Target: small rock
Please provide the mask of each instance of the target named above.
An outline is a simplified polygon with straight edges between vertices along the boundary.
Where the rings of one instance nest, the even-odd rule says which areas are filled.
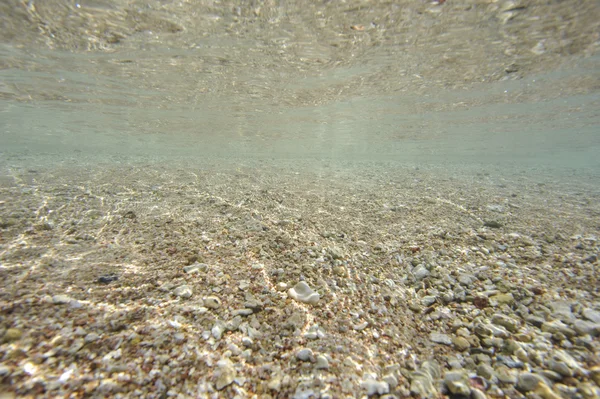
[[[238,309],[236,310],[235,310],[231,313],[235,316],[239,315],[242,316],[248,316],[254,313],[252,309]]]
[[[506,304],[510,305],[514,303],[514,298],[512,294],[510,293],[500,293],[502,294],[497,294],[492,296],[489,298],[491,303],[494,304],[494,303],[499,305]]]
[[[580,335],[589,335],[593,337],[600,336],[600,323],[583,320],[576,320],[573,324],[573,329]]]
[[[423,296],[425,297],[421,298],[421,304],[426,307],[430,306],[431,305],[436,302],[437,296],[431,295],[427,296]]]
[[[217,340],[221,338],[223,333],[225,332],[226,328],[225,324],[221,321],[220,320],[215,323],[215,324],[211,330],[211,332],[213,336]]]
[[[430,275],[430,273],[425,266],[421,265],[418,265],[413,271],[414,276],[417,281],[419,281]]]
[[[84,342],[88,343],[96,341],[101,337],[96,333],[92,332],[88,334],[87,334],[84,339]]]
[[[411,378],[410,391],[413,395],[424,398],[437,398],[439,393],[436,387],[436,382],[441,374],[440,368],[437,362],[433,361],[434,362],[425,361],[422,365],[420,369],[411,374]]]
[[[543,377],[539,375],[531,373],[525,372],[519,374],[517,383],[517,387],[520,391],[525,392],[530,392],[536,390],[540,383],[545,383]]]
[[[235,379],[236,375],[236,371],[230,363],[229,361],[222,363],[219,367],[217,371],[218,377],[217,375],[216,386],[217,390],[222,390],[226,387],[230,385]]]
[[[316,358],[316,363],[315,367],[318,369],[328,369],[329,367],[329,363],[327,358],[323,355],[318,355]]]
[[[492,318],[492,323],[505,327],[507,330],[513,333],[517,332],[520,326],[520,324],[518,320],[512,318],[502,314],[494,314]]]
[[[590,321],[597,323],[600,323],[600,312],[590,308],[585,308],[582,312],[583,317]]]
[[[16,328],[8,328],[4,334],[4,341],[7,342],[15,341],[21,338],[23,333],[22,332],[22,331]]]
[[[56,295],[52,297],[52,300],[54,304],[68,304],[71,300],[71,298],[66,295],[65,295],[59,294],[61,295]]]
[[[291,298],[303,303],[312,304],[316,304],[320,300],[320,295],[311,289],[304,281],[301,281],[288,291]]]
[[[186,285],[183,285],[178,287],[172,292],[177,296],[186,299],[191,297],[192,295],[192,291],[190,287]]]
[[[392,374],[388,374],[383,377],[383,381],[387,382],[389,386],[391,389],[395,389],[397,387],[399,383],[397,378]]]
[[[296,352],[296,358],[302,361],[309,361],[313,362],[315,359],[312,350],[308,348],[303,348]]]
[[[435,332],[431,332],[429,336],[430,340],[435,343],[447,345],[452,345],[453,342],[451,337],[449,335]]]
[[[189,274],[207,270],[208,269],[208,265],[203,263],[194,263],[194,264],[187,266],[183,267],[184,272]]]
[[[507,367],[503,365],[501,365],[495,368],[495,374],[499,381],[506,384],[510,384],[513,385],[517,383],[517,377],[513,371]]]
[[[454,347],[459,351],[462,352],[467,350],[470,348],[470,344],[468,340],[463,337],[458,336],[460,337],[454,337],[453,340]]]
[[[204,307],[211,309],[216,309],[220,307],[221,303],[220,299],[214,296],[209,296],[204,299]]]
[[[114,274],[109,274],[101,276],[97,279],[97,281],[98,283],[103,284],[108,284],[110,283],[118,280],[118,276]]]
[[[450,371],[445,374],[444,378],[444,382],[446,386],[452,394],[456,395],[460,395],[469,396],[471,392],[469,378],[467,374],[463,371]]]
[[[494,376],[495,374],[493,368],[488,364],[482,363],[477,366],[477,367],[476,371],[478,375],[488,380],[491,380]]]
[[[377,394],[382,395],[389,393],[390,389],[389,384],[384,381],[377,381],[371,378],[369,378],[361,383],[361,386],[367,391],[367,395],[370,396]]]

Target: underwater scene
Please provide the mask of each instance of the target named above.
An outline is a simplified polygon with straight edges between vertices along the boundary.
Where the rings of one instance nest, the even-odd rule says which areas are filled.
[[[301,0],[1,0],[0,5],[0,398],[267,398],[320,399],[355,398],[588,399],[600,397],[600,4],[597,0]]]

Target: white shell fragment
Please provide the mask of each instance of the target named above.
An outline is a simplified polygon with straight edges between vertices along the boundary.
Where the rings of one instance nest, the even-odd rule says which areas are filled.
[[[320,300],[320,295],[316,292],[311,289],[305,282],[301,281],[288,291],[289,295],[295,300],[305,303],[310,304],[315,304]]]

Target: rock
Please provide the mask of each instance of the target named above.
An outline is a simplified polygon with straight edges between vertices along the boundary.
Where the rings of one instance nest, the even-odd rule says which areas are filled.
[[[308,348],[304,348],[299,350],[296,352],[296,358],[302,361],[311,361],[311,362],[315,361],[314,355],[312,350]]]
[[[492,380],[492,379],[495,375],[494,369],[488,364],[482,363],[477,366],[477,367],[476,371],[478,375],[488,380]]]
[[[52,297],[52,300],[54,304],[68,304],[71,300],[71,298],[66,295],[65,295],[59,294],[61,295],[56,295]]]
[[[183,267],[184,272],[189,274],[208,270],[208,265],[203,263],[194,263],[194,264],[187,266]]]
[[[500,305],[505,304],[510,305],[514,303],[514,298],[512,294],[510,293],[500,293],[502,294],[497,294],[492,296],[489,298],[491,303]]]
[[[471,388],[471,399],[488,399],[488,398],[486,394],[480,390],[476,388]]]
[[[470,344],[468,340],[463,337],[454,337],[453,340],[454,347],[459,351],[462,352],[467,350],[470,348]]]
[[[329,363],[327,358],[323,355],[318,355],[316,358],[316,363],[315,368],[318,369],[328,369],[329,367]]]
[[[502,314],[494,314],[492,318],[492,323],[505,327],[507,330],[513,333],[517,332],[520,326],[520,322],[517,320]]]
[[[568,301],[553,301],[546,304],[552,311],[552,316],[560,319],[563,321],[569,321],[573,320],[574,316],[572,312],[571,305]]]
[[[190,287],[186,285],[183,285],[178,287],[172,292],[177,296],[186,299],[191,297],[192,295],[192,291]]]
[[[370,396],[377,394],[382,395],[386,394],[390,392],[389,384],[384,381],[377,381],[371,378],[369,378],[361,383],[361,386],[367,391],[367,395]]]
[[[430,296],[425,296],[421,298],[421,301],[420,301],[423,306],[427,307],[431,305],[436,302],[437,296],[433,295],[428,295]]]
[[[237,373],[230,361],[226,360],[227,361],[219,361],[218,363],[219,367],[217,371],[216,388],[219,391],[230,385],[235,379]]]
[[[430,275],[430,273],[425,266],[421,265],[418,265],[413,271],[414,276],[417,281],[419,281]]]
[[[557,361],[553,359],[548,360],[548,365],[549,369],[559,374],[564,377],[573,377],[573,371],[569,368],[565,362]]]
[[[451,337],[449,335],[435,332],[431,332],[429,336],[430,340],[435,343],[447,345],[452,345],[453,342]]]
[[[254,313],[252,309],[237,309],[232,312],[233,315],[235,316],[239,315],[240,316],[248,316]]]
[[[383,377],[383,381],[387,382],[389,386],[391,389],[395,389],[398,385],[398,379],[392,374],[388,374]]]
[[[206,297],[203,301],[204,303],[204,307],[211,309],[216,309],[220,307],[221,303],[220,299],[214,296],[208,296],[210,297]]]
[[[530,392],[536,390],[539,384],[543,384],[546,382],[542,376],[531,373],[525,372],[519,374],[517,384],[517,389],[525,393]]]
[[[576,320],[573,324],[573,328],[577,334],[582,335],[589,335],[593,337],[600,336],[600,323],[583,320]]]
[[[574,330],[570,328],[560,320],[553,320],[548,322],[544,322],[541,327],[541,330],[545,332],[549,332],[553,334],[559,333],[559,332],[563,334],[567,337],[572,338],[578,334]]]
[[[425,361],[422,365],[420,369],[411,374],[411,378],[410,391],[414,396],[418,396],[425,399],[432,399],[438,397],[439,393],[436,387],[436,380],[441,376],[440,368],[437,362],[433,361]]]
[[[585,308],[582,312],[583,317],[590,321],[594,322],[595,323],[600,323],[600,311],[597,311],[593,309],[587,308]]]
[[[97,333],[92,332],[88,334],[87,334],[84,339],[84,342],[88,343],[96,341],[101,338],[100,337]]]
[[[465,371],[460,370],[458,371],[452,371],[446,372],[444,378],[444,382],[446,386],[451,393],[455,395],[460,395],[469,396],[471,392],[469,378]]]
[[[517,382],[517,377],[515,373],[510,369],[504,365],[499,365],[501,366],[497,366],[495,370],[495,374],[499,381],[503,383],[508,384],[515,385]]]
[[[15,341],[21,338],[23,334],[21,330],[16,328],[8,328],[4,334],[3,338],[5,342],[8,342]]]
[[[104,378],[100,383],[96,389],[98,393],[105,395],[116,393],[123,391],[123,387],[116,381],[112,379],[108,378]]]
[[[222,336],[226,329],[225,323],[220,320],[215,323],[215,324],[211,330],[211,333],[214,338],[218,340],[221,339]]]
[[[300,302],[311,304],[315,304],[320,300],[320,295],[314,291],[303,281],[298,283],[288,291],[290,297]]]
[[[493,330],[487,325],[481,323],[477,323],[474,327],[473,331],[478,337],[483,338],[489,337],[493,336]]]

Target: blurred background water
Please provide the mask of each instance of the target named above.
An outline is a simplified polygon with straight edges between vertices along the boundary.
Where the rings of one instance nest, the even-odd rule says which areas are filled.
[[[0,5],[0,152],[5,160],[26,156],[59,159],[152,159],[187,158],[356,161],[379,161],[436,165],[492,165],[562,171],[600,172],[600,4],[596,0],[551,2],[507,0],[387,1],[212,1],[4,0]]]

